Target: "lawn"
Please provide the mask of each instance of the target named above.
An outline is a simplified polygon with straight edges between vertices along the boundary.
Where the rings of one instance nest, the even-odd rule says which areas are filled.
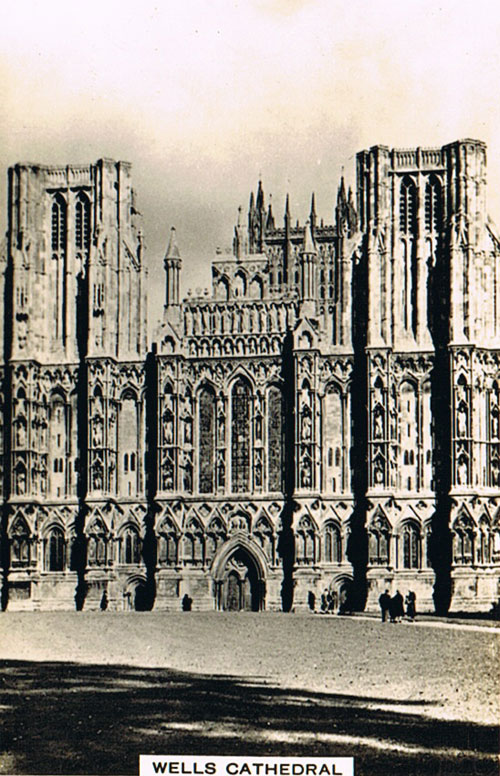
[[[467,776],[498,773],[499,630],[459,626],[380,623],[374,619],[312,616],[307,614],[195,613],[5,613],[0,616],[0,657],[2,662],[0,704],[0,774],[136,774],[139,753],[192,754],[356,756],[356,776],[372,774],[413,774]]]

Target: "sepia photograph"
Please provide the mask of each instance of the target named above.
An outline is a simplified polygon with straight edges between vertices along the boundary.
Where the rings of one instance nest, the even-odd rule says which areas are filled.
[[[500,11],[494,0],[413,0],[247,0],[100,0],[3,0],[0,29],[0,718],[0,776],[498,776],[500,751]]]

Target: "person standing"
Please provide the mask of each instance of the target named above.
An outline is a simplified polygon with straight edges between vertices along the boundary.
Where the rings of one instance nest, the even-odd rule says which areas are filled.
[[[406,615],[412,622],[415,618],[416,614],[416,595],[413,591],[409,591],[406,597]]]
[[[404,602],[403,597],[398,589],[392,599],[391,597],[389,610],[390,612],[391,622],[399,622],[404,614]]]
[[[379,603],[381,611],[381,616],[382,622],[386,622],[387,615],[390,608],[391,598],[387,589],[379,596]]]

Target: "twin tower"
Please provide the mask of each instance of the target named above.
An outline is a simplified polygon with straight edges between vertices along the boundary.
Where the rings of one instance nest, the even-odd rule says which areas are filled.
[[[305,225],[293,221],[287,201],[283,223],[278,227],[260,185],[245,219],[239,214],[231,253],[218,253],[212,263],[212,292],[180,298],[181,257],[173,229],[164,261],[166,288],[164,312],[152,345],[147,342],[146,284],[140,223],[127,163],[103,160],[86,167],[47,167],[22,163],[9,170],[8,232],[0,278],[4,295],[2,391],[2,603],[10,608],[97,608],[105,596],[111,609],[178,609],[186,592],[197,609],[251,610],[304,608],[328,589],[342,608],[374,607],[385,588],[415,591],[420,609],[487,609],[500,598],[500,455],[499,238],[486,213],[486,148],[480,141],[464,140],[440,148],[395,150],[377,146],[358,154],[356,196],[340,182],[332,225],[317,221],[314,199]]]

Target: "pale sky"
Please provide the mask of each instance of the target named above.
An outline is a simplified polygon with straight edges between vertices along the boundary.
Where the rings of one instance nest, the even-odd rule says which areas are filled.
[[[275,218],[281,220],[286,192],[290,192],[292,218],[306,220],[312,190],[316,192],[317,214],[330,223],[342,166],[348,183],[354,183],[355,152],[379,143],[392,147],[439,146],[465,136],[488,142],[489,212],[500,224],[500,9],[494,0],[398,0],[156,0],[88,0],[79,3],[66,0],[3,0],[0,27],[0,157],[2,232],[5,228],[6,169],[18,160],[50,164],[91,163],[104,156],[132,161],[134,182],[144,223],[151,282],[152,318],[156,318],[164,296],[162,260],[171,226],[176,226],[183,263],[183,288],[209,285],[209,265],[217,246],[230,246],[238,205],[246,206],[261,174],[266,195],[272,193]]]

